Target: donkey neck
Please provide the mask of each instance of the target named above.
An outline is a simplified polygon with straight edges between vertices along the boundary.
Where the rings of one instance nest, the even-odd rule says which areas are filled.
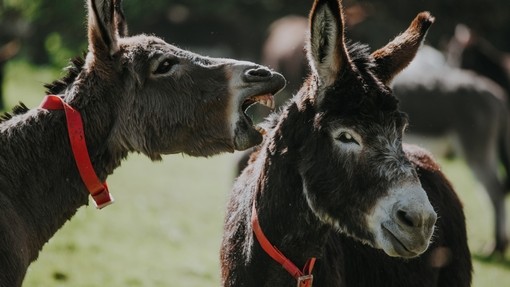
[[[0,166],[0,201],[3,196],[8,197],[21,221],[25,223],[22,228],[28,233],[27,247],[30,261],[35,260],[43,245],[75,214],[79,207],[89,204],[89,194],[78,172],[70,144],[65,114],[63,110],[51,110],[33,109],[25,113],[18,115],[0,125],[0,145],[3,151],[2,157],[8,162],[18,163],[17,167]],[[112,150],[109,146],[110,131],[113,124],[111,108],[107,103],[99,104],[96,98],[87,101],[82,99],[90,95],[75,94],[65,96],[66,100],[81,113],[83,122],[86,142],[93,167],[101,181],[105,181],[107,177],[114,169],[120,165],[120,161],[127,155],[127,151]]]
[[[0,197],[8,197],[12,208],[23,223],[22,227],[27,234],[28,239],[26,243],[29,260],[32,261],[36,259],[39,251],[61,226],[75,214],[78,208],[88,203],[88,193],[77,170],[69,144],[64,112],[33,109],[24,114],[13,117],[10,121],[4,122],[0,128],[0,141],[5,162],[16,163],[16,167],[0,166]]]
[[[285,120],[280,123],[279,129],[275,129],[271,137],[263,146],[259,160],[266,160],[261,164],[265,167],[260,176],[261,187],[259,193],[255,197],[258,215],[262,229],[270,241],[291,260],[298,266],[302,266],[308,258],[315,257],[320,259],[330,231],[329,227],[323,223],[314,215],[307,202],[304,192],[303,182],[296,163],[300,160],[296,147],[292,147],[285,143],[295,142],[290,138],[286,140],[287,134],[294,134],[286,131],[286,122],[295,122],[294,115],[284,115]],[[291,106],[287,111],[297,108]]]
[[[120,166],[122,160],[126,158],[128,153],[128,149],[118,144],[113,144],[112,135],[112,131],[118,117],[117,110],[114,102],[115,98],[114,94],[108,95],[102,94],[91,84],[86,82],[76,87],[76,94],[72,90],[64,97],[66,101],[81,114],[83,122],[86,141],[91,161],[100,180],[105,181],[108,175],[112,174],[115,169]]]

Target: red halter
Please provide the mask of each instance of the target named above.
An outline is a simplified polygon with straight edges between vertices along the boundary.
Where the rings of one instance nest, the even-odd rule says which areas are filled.
[[[92,165],[87,148],[81,116],[79,112],[63,101],[63,99],[54,95],[48,95],[43,100],[40,106],[40,108],[51,110],[64,110],[67,120],[68,133],[75,161],[81,177],[84,183],[92,197],[97,208],[100,209],[114,202],[113,198],[109,192],[106,182],[102,183],[97,176]]]
[[[294,277],[297,281],[297,287],[312,287],[313,281],[313,277],[312,272],[316,259],[315,257],[309,258],[304,267],[302,271],[293,263],[289,259],[283,255],[283,253],[270,243],[270,242],[264,234],[261,228],[259,223],[255,205],[255,200],[252,206],[252,219],[251,217],[253,231],[258,241],[262,248],[271,258],[277,262]]]

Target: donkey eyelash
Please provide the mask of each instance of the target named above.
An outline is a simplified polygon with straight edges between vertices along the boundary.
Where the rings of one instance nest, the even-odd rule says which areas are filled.
[[[341,132],[335,139],[343,143],[349,144],[352,143],[359,145],[359,143],[350,133],[346,132]]]
[[[152,73],[157,74],[165,74],[169,72],[172,68],[173,67],[179,63],[179,60],[177,59],[172,59],[168,58],[160,62],[158,66],[154,72]]]
[[[407,122],[403,127],[402,130],[403,133],[406,133],[408,131],[409,125]]]

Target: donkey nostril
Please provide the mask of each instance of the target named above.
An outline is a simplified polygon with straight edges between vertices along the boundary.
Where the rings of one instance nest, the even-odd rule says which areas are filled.
[[[272,73],[268,69],[262,68],[257,68],[255,69],[251,69],[246,72],[246,75],[250,77],[261,78],[267,78],[271,77]]]
[[[420,219],[418,215],[416,214],[409,213],[405,211],[401,210],[398,210],[396,215],[397,215],[398,220],[405,225],[409,227],[416,227],[420,225]]]

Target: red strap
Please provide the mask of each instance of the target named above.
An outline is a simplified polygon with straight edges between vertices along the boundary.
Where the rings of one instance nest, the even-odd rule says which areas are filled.
[[[298,287],[312,287],[313,279],[312,271],[316,260],[314,257],[310,258],[306,263],[302,271],[297,266],[281,253],[282,252],[272,245],[263,232],[260,226],[254,200],[252,207],[252,219],[251,217],[253,231],[258,241],[262,248],[271,258],[277,262],[298,281]]]
[[[114,200],[109,191],[106,183],[102,183],[97,176],[91,163],[87,148],[86,143],[81,116],[79,112],[63,101],[63,99],[57,96],[49,95],[44,98],[40,106],[40,108],[51,110],[64,110],[67,120],[68,133],[70,141],[76,164],[82,179],[93,199],[97,208],[100,209],[114,202]]]

